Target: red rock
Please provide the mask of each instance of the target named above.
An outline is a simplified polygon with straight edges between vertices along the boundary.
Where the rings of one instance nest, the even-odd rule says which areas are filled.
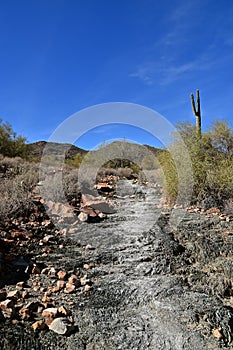
[[[58,314],[58,309],[56,308],[46,308],[48,309],[44,309],[42,313],[42,316],[46,318],[56,318]]]
[[[57,274],[59,279],[63,279],[67,276],[67,272],[66,271],[62,271],[60,270]]]
[[[75,285],[70,283],[66,283],[66,288],[65,286],[64,292],[68,294],[72,293],[75,289]]]
[[[46,323],[42,320],[39,320],[32,324],[32,329],[33,327],[34,331],[38,330],[42,330],[46,328],[47,327]]]
[[[60,306],[58,310],[60,315],[63,316],[67,316],[71,315],[71,311],[66,308],[67,307],[61,306]]]
[[[212,332],[215,338],[216,337],[218,339],[222,339],[223,337],[223,336],[219,329],[214,329]]]
[[[29,309],[25,308],[23,308],[19,310],[19,314],[20,314],[22,319],[25,320],[29,319],[31,317],[31,313],[30,313]]]
[[[60,281],[57,281],[57,286],[59,289],[60,290],[64,288],[66,284],[66,282],[62,280],[58,280]]]
[[[92,267],[88,264],[84,264],[83,267],[85,269],[90,269]]]
[[[216,214],[220,215],[221,213],[221,212],[218,208],[214,207],[209,209],[205,212],[208,214]]]

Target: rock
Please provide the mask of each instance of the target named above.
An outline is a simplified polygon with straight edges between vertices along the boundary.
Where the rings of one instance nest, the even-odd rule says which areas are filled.
[[[54,236],[52,235],[45,235],[42,241],[44,242],[42,243],[47,243],[53,240]]]
[[[87,275],[83,276],[81,279],[80,277],[80,282],[82,286],[83,286],[90,282],[90,279],[87,278]]]
[[[74,328],[74,326],[68,319],[63,317],[59,317],[59,318],[54,319],[52,323],[49,325],[49,329],[58,334],[62,335],[66,335],[70,333]]]
[[[214,329],[212,332],[215,338],[220,339],[224,338],[223,337],[223,336],[219,329]]]
[[[19,314],[20,314],[23,320],[26,320],[30,318],[31,317],[31,313],[30,313],[29,309],[28,309],[24,307],[25,308],[23,308],[19,310]]]
[[[77,287],[81,286],[80,285],[80,281],[78,277],[76,276],[78,275],[72,274],[68,279],[68,283],[75,285]]]
[[[41,270],[41,274],[46,274],[47,275],[49,273],[50,269],[51,268],[47,267]]]
[[[83,267],[84,269],[88,269],[87,270],[91,268],[91,265],[87,264],[84,264]]]
[[[4,311],[10,308],[13,308],[15,304],[13,301],[14,300],[8,299],[5,300],[0,303],[0,308]]]
[[[60,270],[57,274],[57,275],[59,279],[63,279],[67,276],[67,272],[66,271],[62,271]]]
[[[89,244],[88,243],[85,247],[85,250],[95,250],[95,247],[94,247]]]
[[[7,300],[1,302],[0,305],[0,307],[5,318],[11,318],[15,315],[15,311],[14,304],[13,300],[9,299],[5,299]]]
[[[23,281],[21,281],[17,283],[16,286],[21,288],[25,288],[27,286],[25,282]]]
[[[70,283],[66,283],[66,288],[65,286],[64,292],[68,294],[72,293],[75,289],[75,285]]]
[[[33,327],[34,331],[38,330],[42,330],[46,328],[47,327],[46,323],[42,320],[39,320],[32,324],[32,329]]]
[[[218,208],[214,207],[211,208],[206,211],[207,214],[213,214],[220,215],[221,213],[221,212]]]
[[[56,318],[58,314],[58,309],[56,308],[47,308],[43,310],[42,315],[43,317],[48,318]]]
[[[7,299],[14,299],[16,300],[20,298],[21,296],[20,292],[17,290],[13,290],[15,291],[10,291],[7,295]]]
[[[92,287],[91,286],[87,284],[86,286],[85,284],[84,290],[85,292],[89,292],[90,291]]]
[[[71,234],[72,235],[77,233],[78,232],[77,228],[72,228],[68,229],[68,234]]]
[[[67,307],[61,306],[58,308],[59,315],[64,317],[65,316],[70,316],[71,315],[71,311],[66,308]]]
[[[39,266],[35,264],[33,264],[32,270],[32,274],[40,274],[41,272],[41,270]]]
[[[44,306],[38,301],[32,301],[28,303],[28,304],[24,307],[30,311],[28,312],[37,312],[37,311],[40,306]]]
[[[87,214],[83,212],[82,212],[78,215],[78,219],[82,222],[84,222],[88,221],[88,214]]]

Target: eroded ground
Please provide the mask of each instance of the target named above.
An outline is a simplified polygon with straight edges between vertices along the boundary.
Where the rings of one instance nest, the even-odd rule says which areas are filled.
[[[39,267],[55,268],[54,275],[60,270],[67,272],[66,280],[73,274],[81,278],[86,278],[87,282],[79,286],[71,293],[65,293],[63,289],[49,294],[48,306],[58,307],[63,305],[71,311],[73,322],[76,328],[67,336],[59,335],[47,329],[34,331],[30,325],[43,317],[37,314],[25,321],[8,319],[1,323],[1,336],[0,344],[2,349],[32,349],[109,350],[124,349],[147,350],[191,349],[202,350],[232,349],[233,323],[232,258],[233,222],[222,220],[217,214],[184,213],[178,209],[160,207],[160,188],[133,185],[131,181],[119,181],[117,189],[117,197],[113,200],[116,212],[103,221],[96,223],[81,223],[76,233],[67,238],[57,235],[46,245],[32,244],[31,248],[22,246],[22,255],[29,248],[28,259],[33,260]],[[18,277],[18,282],[23,276],[30,288],[27,303],[31,300],[40,300],[50,285],[56,285],[58,278],[45,273],[30,274]],[[6,284],[6,290],[15,290],[15,285]],[[170,220],[176,209],[176,222]],[[182,219],[179,224],[179,215]]]

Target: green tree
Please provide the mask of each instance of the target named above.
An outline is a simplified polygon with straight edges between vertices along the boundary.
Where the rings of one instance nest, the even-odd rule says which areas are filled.
[[[4,155],[5,156],[14,157],[18,156],[22,157],[26,157],[27,153],[26,140],[26,138],[20,135],[17,136],[16,132],[14,132],[11,126],[8,122],[4,123],[3,124],[2,119],[0,119],[0,153]]]

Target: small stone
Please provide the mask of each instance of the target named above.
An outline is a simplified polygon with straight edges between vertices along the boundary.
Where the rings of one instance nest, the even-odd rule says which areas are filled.
[[[47,267],[41,270],[41,274],[46,274],[47,276],[48,272],[49,274],[50,268]]]
[[[57,283],[57,288],[60,290],[64,288],[66,284],[66,282],[62,280],[58,280]]]
[[[42,316],[48,318],[56,318],[56,317],[58,314],[58,309],[56,308],[46,308],[48,309],[44,309],[42,313]]]
[[[52,239],[53,241],[54,236],[52,235],[45,235],[42,241],[44,242],[42,243],[47,243],[51,241]]]
[[[76,234],[77,233],[77,229],[75,228],[71,228],[68,230],[68,234]]]
[[[23,320],[26,320],[30,318],[31,317],[31,313],[30,313],[29,309],[25,308],[23,308],[19,310],[19,314],[20,314]]]
[[[51,268],[50,269],[48,273],[48,276],[52,277],[56,277],[55,276],[57,272],[55,268],[53,267]]]
[[[90,282],[90,279],[87,278],[87,275],[83,276],[81,279],[80,277],[80,282],[82,286],[83,286]]]
[[[64,316],[68,316],[71,315],[71,311],[66,308],[67,307],[61,306],[60,306],[58,310],[59,314],[64,317]]]
[[[68,283],[72,284],[78,287],[79,285],[80,287],[80,282],[77,276],[78,275],[73,274],[69,277],[68,282]]]
[[[19,282],[15,285],[20,288],[25,288],[26,287],[26,283],[23,281]]]
[[[13,300],[9,299],[7,299],[3,301],[0,303],[0,308],[4,311],[10,308],[13,308],[14,307],[14,303]]]
[[[44,303],[48,303],[52,301],[52,298],[47,295],[47,294],[46,292],[42,298],[42,302]]]
[[[89,285],[85,285],[84,290],[85,292],[89,292],[90,291],[92,287]]]
[[[25,299],[28,297],[29,297],[29,292],[27,291],[23,291],[22,294],[22,298]]]
[[[32,270],[32,274],[40,274],[41,272],[41,270],[38,265],[34,264]]]
[[[7,299],[14,299],[16,300],[20,298],[21,296],[20,292],[17,290],[13,290],[15,291],[10,291],[7,295]]]
[[[85,269],[90,269],[92,267],[88,264],[84,264],[83,267]]]
[[[69,333],[74,329],[74,325],[66,318],[62,317],[58,318],[57,318],[49,325],[49,329],[53,331],[58,334],[63,335],[65,335]]]
[[[75,285],[70,283],[66,283],[66,288],[65,286],[64,292],[68,294],[72,293],[75,289]]]
[[[32,324],[32,329],[33,327],[34,331],[38,330],[42,330],[46,328],[47,327],[46,323],[42,320],[39,320]]]
[[[62,271],[60,270],[57,274],[59,279],[63,279],[67,276],[67,272],[66,271]]]
[[[86,244],[85,250],[94,250],[95,248],[89,244],[87,246]]]
[[[223,337],[223,336],[219,329],[214,329],[212,332],[215,338],[216,337],[218,339],[222,339]]]
[[[87,214],[83,212],[82,212],[78,215],[78,219],[82,222],[84,222],[88,221],[88,214]]]

